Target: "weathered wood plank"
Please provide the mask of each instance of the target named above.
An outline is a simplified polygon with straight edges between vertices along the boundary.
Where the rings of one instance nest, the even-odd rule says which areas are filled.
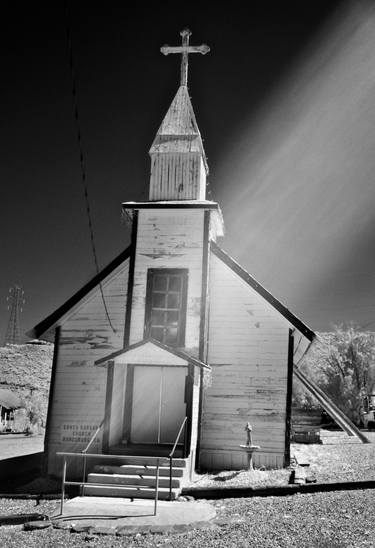
[[[190,211],[180,210],[174,215],[171,210],[140,210],[139,215],[137,246],[137,252],[134,276],[133,303],[130,344],[143,339],[145,312],[145,299],[148,268],[189,268],[187,304],[187,314],[185,336],[185,347],[190,348],[198,348],[199,340],[200,307],[201,291],[201,276],[203,245],[203,220],[204,212],[199,210]]]
[[[103,305],[99,287],[93,290],[68,313],[61,321],[61,345],[56,367],[56,386],[51,413],[49,456],[50,473],[58,473],[59,465],[54,457],[56,451],[70,449],[81,450],[87,443],[91,430],[87,430],[86,434],[73,439],[82,441],[63,441],[70,438],[63,434],[67,425],[74,425],[95,428],[102,420],[104,413],[106,378],[106,371],[94,366],[94,361],[122,347],[126,302],[128,267],[127,260],[102,282],[103,291],[111,320],[116,330],[115,334],[110,328]]]
[[[269,451],[283,456],[285,437],[286,387],[287,380],[288,322],[267,302],[216,257],[212,256],[211,260],[209,350],[208,362],[213,366],[212,385],[205,393],[203,423],[202,448],[213,450],[222,454],[223,461],[233,466],[228,460],[228,451],[236,451],[235,447],[244,441],[244,423],[251,422],[257,443],[264,451],[264,457],[258,455],[258,462],[270,462]],[[220,459],[216,456],[210,456],[209,461],[218,463]],[[281,466],[283,457],[277,456],[276,460]]]

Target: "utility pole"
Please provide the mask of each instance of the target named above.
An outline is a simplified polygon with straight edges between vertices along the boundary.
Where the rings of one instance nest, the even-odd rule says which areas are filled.
[[[4,346],[7,344],[20,344],[20,323],[19,318],[22,311],[22,307],[25,302],[24,296],[24,292],[21,286],[15,285],[9,289],[9,293],[6,299],[8,303],[7,309],[10,310],[10,314],[7,328],[4,342]]]

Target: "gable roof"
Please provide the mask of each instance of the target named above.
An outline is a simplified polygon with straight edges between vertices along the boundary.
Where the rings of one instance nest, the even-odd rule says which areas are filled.
[[[296,316],[258,282],[230,256],[212,240],[211,243],[211,251],[220,259],[260,295],[275,308],[278,312],[310,341],[313,341],[316,336],[314,332]]]
[[[26,333],[27,336],[34,338],[38,338],[42,335],[83,298],[119,266],[130,256],[131,246],[129,246],[80,289],[62,305],[43,320]]]
[[[209,365],[202,361],[191,356],[185,352],[169,346],[162,343],[152,338],[146,338],[134,344],[125,347],[119,350],[101,358],[95,361],[95,365],[101,365],[104,363],[114,359],[119,356],[150,343],[159,348],[184,360],[188,362],[201,368],[212,369]]]

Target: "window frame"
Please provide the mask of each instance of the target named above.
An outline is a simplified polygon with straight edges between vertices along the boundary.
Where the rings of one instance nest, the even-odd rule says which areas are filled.
[[[182,281],[180,310],[179,312],[180,316],[178,324],[178,335],[176,343],[168,343],[162,342],[162,344],[173,347],[184,347],[185,343],[186,320],[187,304],[188,276],[188,268],[149,268],[147,272],[146,297],[145,312],[144,335],[145,339],[151,337],[151,331],[152,325],[151,320],[152,312],[153,280],[156,275],[176,275],[180,276]]]

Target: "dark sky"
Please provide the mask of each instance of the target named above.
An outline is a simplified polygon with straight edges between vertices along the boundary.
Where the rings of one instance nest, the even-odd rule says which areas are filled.
[[[327,330],[334,323],[353,320],[362,325],[375,320],[374,280],[375,124],[375,18],[370,2],[247,2],[215,3],[161,2],[149,7],[130,8],[124,3],[72,3],[70,13],[80,115],[95,236],[100,264],[104,266],[129,244],[129,231],[120,221],[121,201],[147,199],[149,170],[148,149],[179,84],[179,56],[164,57],[158,50],[162,44],[179,45],[179,31],[186,26],[192,30],[191,44],[207,43],[212,49],[208,56],[193,55],[189,66],[189,89],[209,160],[212,197],[222,205],[227,235],[221,245],[264,285],[315,330]],[[82,187],[73,111],[63,3],[7,5],[1,36],[1,206],[0,335],[3,340],[7,320],[6,295],[11,284],[22,284],[26,298],[21,327],[24,332],[60,305],[95,274]]]

